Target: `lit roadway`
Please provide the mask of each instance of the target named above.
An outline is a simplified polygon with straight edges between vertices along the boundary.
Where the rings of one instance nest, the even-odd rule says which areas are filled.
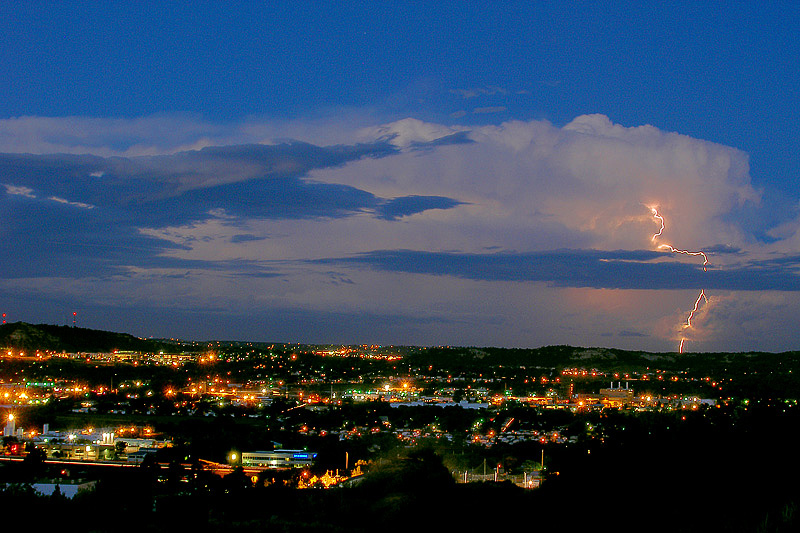
[[[133,468],[139,467],[141,463],[131,463],[115,461],[79,460],[51,459],[45,459],[44,464],[78,466],[101,466],[110,467]],[[222,464],[200,459],[199,462],[204,470],[223,476],[233,471],[235,467],[230,465]],[[0,456],[0,462],[22,462],[25,457],[17,456]],[[243,467],[243,471],[247,474],[252,475],[256,475],[268,468],[248,467]],[[156,463],[161,468],[167,468],[170,463]],[[182,462],[182,466],[186,468],[191,468],[192,464]]]

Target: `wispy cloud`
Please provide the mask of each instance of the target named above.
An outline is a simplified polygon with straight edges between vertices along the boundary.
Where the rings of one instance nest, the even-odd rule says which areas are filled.
[[[507,111],[507,108],[504,106],[489,106],[485,107],[480,107],[474,108],[472,112],[475,114],[488,114],[501,113]]]
[[[23,186],[19,186],[4,184],[4,187],[6,191],[6,194],[11,195],[21,196],[32,199],[37,197],[33,193],[33,189]]]
[[[85,209],[93,209],[97,206],[81,202],[73,202],[56,196],[52,196],[47,199],[61,204],[62,204],[80,208]]]
[[[450,90],[451,93],[460,96],[465,99],[469,99],[476,98],[480,96],[489,96],[498,94],[503,95],[507,94],[507,90],[501,87],[493,86],[487,86],[483,87],[479,87],[467,89],[454,89]]]

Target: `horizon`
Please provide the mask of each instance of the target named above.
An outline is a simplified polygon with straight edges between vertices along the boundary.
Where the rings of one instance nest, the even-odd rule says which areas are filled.
[[[46,326],[81,329],[88,331],[100,331],[130,336],[139,340],[156,341],[166,341],[176,343],[193,343],[197,344],[214,343],[248,344],[248,343],[290,346],[340,346],[390,348],[453,349],[477,349],[518,350],[535,351],[550,348],[563,347],[579,350],[589,351],[593,350],[606,351],[639,352],[653,355],[666,356],[678,355],[683,356],[699,356],[717,354],[744,355],[761,354],[777,355],[800,352],[800,350],[786,350],[778,352],[759,350],[733,351],[700,352],[684,351],[654,351],[616,348],[607,346],[585,346],[564,344],[554,345],[545,345],[530,347],[482,345],[431,345],[356,343],[349,344],[320,342],[316,343],[289,341],[243,339],[229,339],[217,338],[195,339],[167,337],[141,337],[129,332],[121,331],[98,330],[91,328],[66,324],[37,324],[20,321],[2,324],[2,326],[24,325],[33,327]]]

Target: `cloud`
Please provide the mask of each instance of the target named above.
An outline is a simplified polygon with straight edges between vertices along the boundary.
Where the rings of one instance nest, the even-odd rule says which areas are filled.
[[[263,239],[255,235],[247,234],[238,234],[232,236],[230,240],[233,243],[240,243],[256,241]]]
[[[72,202],[68,200],[56,196],[52,196],[47,199],[49,200],[66,205],[67,205],[84,209],[93,209],[96,207],[93,205],[81,202]]]
[[[17,144],[37,147],[29,153],[0,153],[0,175],[6,194],[0,197],[5,223],[0,229],[0,255],[34,260],[8,265],[3,271],[5,294],[84,298],[96,305],[125,304],[200,310],[278,312],[283,316],[362,317],[370,323],[404,323],[397,329],[419,341],[527,345],[541,343],[595,343],[593,339],[611,339],[618,346],[670,349],[698,288],[705,288],[711,303],[696,323],[710,325],[692,341],[712,347],[745,310],[732,303],[740,296],[770,314],[794,309],[800,263],[797,209],[776,213],[750,182],[748,155],[736,149],[645,125],[627,128],[602,115],[584,115],[563,126],[535,120],[473,126],[438,124],[410,118],[384,123],[350,121],[283,125],[258,122],[215,125],[189,117],[150,117],[140,121],[67,118],[0,121],[0,148],[14,145],[13,130],[23,135]],[[693,257],[679,257],[656,248],[661,242],[686,250],[705,250],[712,262],[707,273]],[[663,235],[653,242],[658,225],[647,206],[657,205],[666,222]],[[435,334],[423,332],[425,320],[444,325]],[[277,137],[293,128],[305,141]],[[310,141],[315,138],[336,139],[329,143]]]
[[[490,96],[498,94],[505,95],[508,91],[503,88],[495,86],[488,86],[484,87],[481,87],[469,89],[454,89],[450,90],[450,94],[455,94],[465,99],[470,99],[482,96]]]
[[[7,185],[5,190],[11,194],[32,196],[33,190],[42,190],[53,201],[86,208],[96,205],[109,206],[128,210],[128,216],[140,218],[134,204],[148,204],[147,220],[156,220],[167,217],[171,220],[188,220],[200,213],[219,207],[247,212],[257,208],[252,205],[260,201],[266,203],[265,208],[280,208],[288,214],[296,201],[294,212],[301,216],[312,208],[311,216],[325,215],[326,206],[333,204],[332,211],[359,209],[380,203],[370,195],[346,186],[306,183],[299,179],[315,168],[332,168],[362,157],[384,157],[393,153],[393,148],[383,143],[345,146],[319,147],[305,143],[286,143],[277,145],[250,145],[214,147],[168,155],[127,158],[61,154],[57,155],[0,154],[0,174],[13,175],[20,185]],[[370,200],[349,200],[358,194]],[[292,196],[294,202],[280,196]]]
[[[17,183],[5,185],[7,209],[14,212],[0,231],[11,238],[0,244],[7,257],[34,256],[41,259],[41,268],[6,268],[5,276],[48,275],[50,266],[58,263],[67,275],[79,275],[83,271],[111,274],[131,263],[153,267],[164,264],[166,252],[191,249],[203,240],[214,240],[214,235],[174,238],[181,228],[202,227],[203,221],[214,220],[232,229],[222,231],[233,245],[263,240],[263,234],[244,239],[240,227],[246,221],[353,217],[364,213],[389,221],[434,209],[452,209],[462,202],[446,197],[406,196],[386,199],[348,185],[315,182],[305,178],[312,169],[335,168],[365,157],[384,158],[398,152],[395,147],[383,141],[359,144],[320,146],[297,142],[262,145],[217,146],[165,155],[128,157],[62,154],[0,154],[0,175],[13,176]],[[25,204],[8,204],[12,197],[26,200]],[[62,208],[76,208],[85,214],[67,213]],[[450,142],[447,137],[431,142]]]
[[[451,276],[476,280],[544,282],[554,286],[598,289],[673,290],[694,287],[712,290],[777,291],[800,291],[799,257],[779,261],[754,262],[744,267],[703,272],[700,265],[665,260],[670,254],[650,251],[637,251],[561,250],[542,252],[478,254],[393,250],[369,252],[352,257],[320,260],[322,263],[345,264],[360,264],[374,269],[387,271]]]
[[[409,118],[376,127],[366,128],[360,132],[364,138],[387,142],[394,146],[402,148],[417,147],[447,140],[444,144],[451,144],[454,140],[460,142],[469,142],[462,134],[467,130],[424,122],[418,119]]]
[[[196,117],[159,115],[132,119],[116,119],[81,117],[32,117],[28,116],[0,119],[0,152],[11,153],[52,154],[56,153],[81,155],[89,153],[102,156],[151,154],[201,148],[210,143],[212,138],[221,144],[226,137],[236,136],[236,127],[214,125]]]
[[[168,155],[138,157],[134,158],[111,158],[104,162],[106,177],[114,175],[155,185],[157,196],[169,196],[192,190],[202,189],[257,179],[296,178],[303,176],[315,168],[329,168],[339,166],[363,157],[384,157],[394,152],[393,148],[386,143],[378,142],[368,144],[322,147],[300,142],[292,142],[273,145],[246,145],[210,147]]]
[[[200,150],[205,147],[253,144],[275,144],[287,139],[292,139],[318,145],[352,144],[356,132],[363,127],[374,126],[375,120],[370,114],[358,109],[339,108],[335,110],[336,121],[331,120],[330,114],[279,121],[272,119],[266,120],[256,116],[248,116],[234,122],[214,122],[193,114],[168,114],[129,118],[103,118],[72,116],[60,117],[46,117],[26,116],[0,119],[0,153],[95,155],[105,157],[126,157],[168,155],[184,151]]]
[[[451,209],[463,203],[453,199],[439,196],[408,196],[389,200],[376,208],[379,218],[387,220],[395,220],[399,218],[423,212],[432,209]]]
[[[507,111],[507,108],[504,106],[489,106],[485,107],[480,107],[474,108],[472,112],[475,114],[488,114],[501,113]]]
[[[703,252],[707,254],[739,254],[743,251],[741,247],[734,246],[730,245],[720,244],[715,245],[702,247]]]
[[[734,219],[725,220],[723,216],[740,206],[759,202],[759,194],[750,183],[747,155],[735,149],[648,126],[629,128],[611,123],[606,116],[580,116],[561,129],[543,121],[512,121],[497,125],[474,127],[461,131],[471,141],[425,153],[411,152],[378,161],[362,160],[341,170],[334,170],[319,176],[312,172],[314,179],[348,184],[384,197],[412,195],[456,197],[471,204],[475,209],[459,211],[465,218],[454,223],[460,226],[506,227],[504,242],[481,242],[481,246],[503,245],[508,248],[529,249],[541,231],[559,225],[573,234],[563,245],[570,248],[587,246],[600,249],[642,248],[649,246],[654,222],[646,205],[658,205],[667,222],[665,240],[683,249],[695,249],[720,243],[740,248],[756,237]],[[451,132],[438,126],[415,124],[415,131],[432,132],[422,138],[440,138]],[[407,135],[406,146],[415,137]]]
[[[19,186],[4,184],[4,188],[6,189],[6,194],[11,195],[21,196],[32,199],[37,197],[33,193],[33,189],[23,186]]]
[[[619,336],[624,337],[646,337],[650,336],[648,334],[634,331],[623,330],[618,333]]]

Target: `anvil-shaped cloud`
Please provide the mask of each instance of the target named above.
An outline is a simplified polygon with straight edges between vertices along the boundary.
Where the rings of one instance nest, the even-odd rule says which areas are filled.
[[[717,349],[734,342],[740,348],[763,337],[763,331],[782,323],[748,316],[756,305],[777,316],[798,303],[798,221],[791,212],[765,231],[750,223],[759,216],[762,195],[751,183],[747,153],[725,146],[648,126],[624,127],[601,115],[585,115],[561,127],[540,120],[471,127],[427,123],[413,118],[361,128],[333,122],[315,129],[289,128],[302,140],[275,142],[260,137],[266,130],[281,138],[278,125],[214,127],[176,120],[175,139],[163,141],[164,127],[154,134],[166,147],[131,156],[134,145],[120,147],[97,138],[80,153],[75,138],[55,145],[69,145],[71,154],[41,153],[44,141],[30,137],[32,155],[19,146],[0,156],[1,249],[7,260],[0,289],[10,300],[33,299],[56,307],[77,298],[86,309],[116,306],[135,316],[144,308],[169,315],[187,331],[159,330],[153,333],[191,336],[189,315],[210,311],[237,319],[204,336],[313,341],[533,345],[565,342],[674,350],[675,329],[686,309],[686,295],[705,287],[713,300],[696,318],[698,348]],[[658,228],[649,207],[657,205],[667,224],[658,242],[708,252],[712,263],[707,273],[694,258],[666,253],[651,239]],[[255,320],[254,316],[288,317],[281,325]],[[2,129],[21,126],[0,122],[0,149],[10,134]],[[790,346],[795,339],[783,334],[774,347]]]

